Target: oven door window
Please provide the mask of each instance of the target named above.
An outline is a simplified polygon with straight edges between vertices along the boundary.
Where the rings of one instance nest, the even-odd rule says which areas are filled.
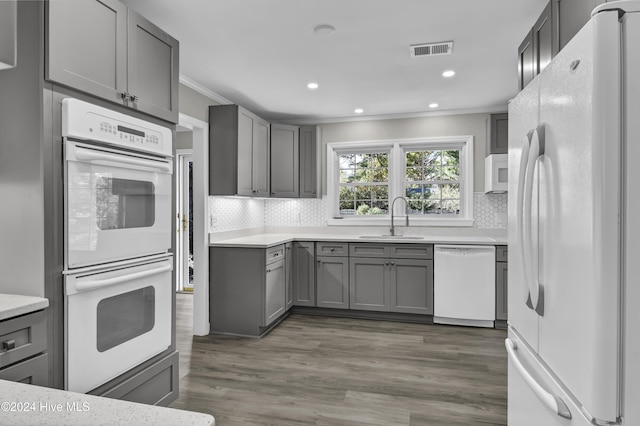
[[[103,352],[122,344],[152,330],[155,322],[155,290],[153,286],[143,288],[103,299],[97,304],[97,351]]]
[[[96,193],[96,219],[98,228],[102,230],[149,227],[153,226],[155,219],[155,205],[154,184],[150,182],[116,178],[98,175],[95,183]]]

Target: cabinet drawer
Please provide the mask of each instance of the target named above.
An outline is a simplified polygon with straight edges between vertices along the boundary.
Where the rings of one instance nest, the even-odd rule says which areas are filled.
[[[382,244],[349,244],[349,255],[355,257],[385,257],[385,258],[389,256],[388,251],[389,246]]]
[[[389,258],[414,259],[433,259],[433,245],[429,244],[398,244],[389,246]]]
[[[0,368],[7,366],[37,354],[46,350],[46,336],[45,311],[43,310],[31,314],[25,315],[0,322]]]
[[[0,379],[42,386],[48,386],[48,354],[42,354],[35,357],[15,364],[0,370]]]
[[[285,259],[285,250],[284,245],[279,245],[274,247],[273,247],[266,250],[266,264],[268,265],[279,260]]]
[[[508,256],[508,246],[496,246],[496,261],[499,262],[507,262]]]
[[[320,242],[316,242],[316,256],[348,256],[348,243],[344,243]]]

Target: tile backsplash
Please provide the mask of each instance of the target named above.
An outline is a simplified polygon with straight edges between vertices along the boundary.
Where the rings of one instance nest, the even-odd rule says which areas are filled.
[[[272,227],[289,227],[293,226],[308,227],[317,227],[326,226],[326,199],[256,199],[240,197],[209,197],[209,232],[224,232],[249,228]],[[474,193],[474,228],[483,229],[507,229],[507,194],[496,194]]]

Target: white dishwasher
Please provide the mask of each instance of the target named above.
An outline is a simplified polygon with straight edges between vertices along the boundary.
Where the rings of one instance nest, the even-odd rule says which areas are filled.
[[[495,246],[461,245],[435,245],[434,250],[434,323],[462,325],[484,327],[493,327],[495,319]]]

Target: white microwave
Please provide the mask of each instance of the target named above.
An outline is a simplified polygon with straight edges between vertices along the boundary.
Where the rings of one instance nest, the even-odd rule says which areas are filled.
[[[503,193],[507,192],[508,178],[508,154],[490,154],[485,159],[485,193]]]

